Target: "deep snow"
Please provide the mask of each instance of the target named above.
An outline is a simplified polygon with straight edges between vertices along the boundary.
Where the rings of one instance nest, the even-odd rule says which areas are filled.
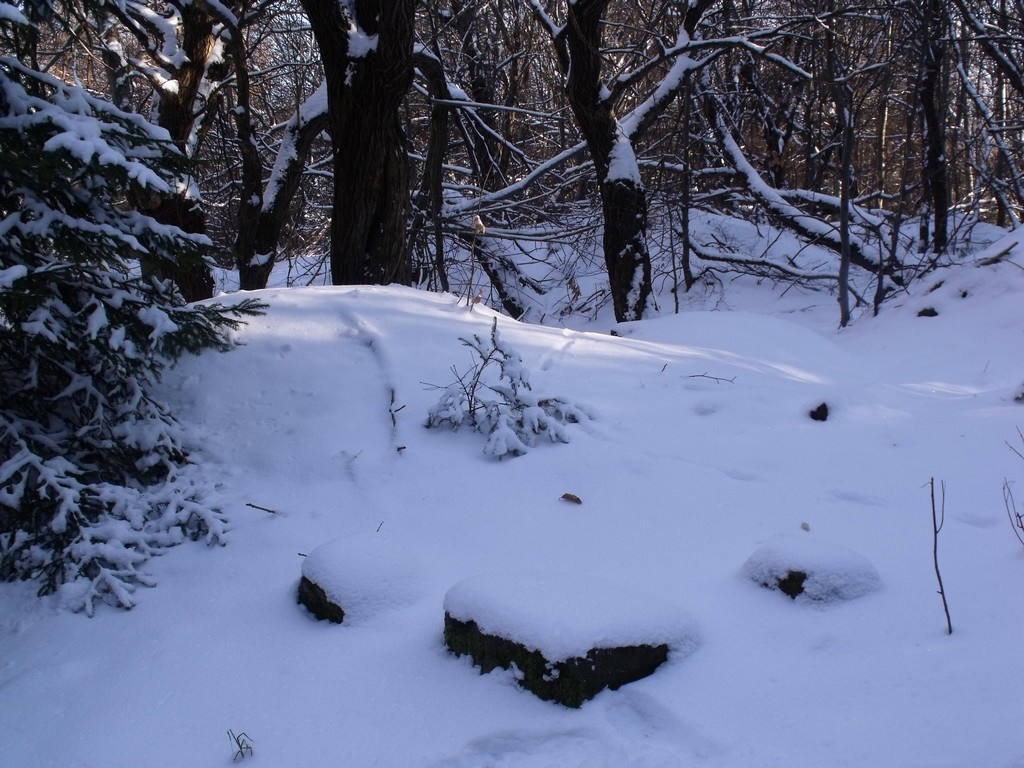
[[[541,445],[519,458],[497,461],[483,455],[481,435],[423,428],[429,406],[471,361],[459,338],[488,333],[493,313],[482,306],[470,311],[454,297],[398,288],[307,288],[264,291],[269,311],[240,332],[241,348],[184,360],[165,379],[164,392],[195,430],[199,458],[233,524],[226,548],[183,545],[151,564],[157,583],[129,613],[103,607],[94,619],[61,611],[58,599],[35,600],[31,584],[0,584],[0,730],[4,765],[113,768],[223,766],[233,762],[227,729],[248,734],[254,751],[241,762],[264,766],[657,767],[1024,766],[1020,721],[1024,689],[1024,551],[1009,527],[1001,495],[1003,479],[1024,478],[1024,464],[1006,445],[1020,445],[1024,406],[1013,399],[1024,387],[1024,248],[1008,262],[947,270],[837,332],[835,300],[826,294],[730,286],[730,305],[758,311],[693,311],[617,327],[618,336],[497,321],[502,337],[522,353],[536,394],[560,396],[592,410],[595,420],[570,427],[571,443]],[[539,570],[573,573],[575,591],[611,582],[624,594],[652,594],[692,616],[702,641],[694,653],[671,658],[654,675],[569,710],[520,690],[509,671],[484,675],[442,647],[443,600],[456,583]],[[857,552],[877,571],[880,589],[844,602],[793,601],[743,578],[744,562],[776,536],[816,538]],[[353,596],[351,620],[340,626],[316,621],[295,603],[303,564],[326,567]],[[946,482],[946,522],[939,539],[939,556],[955,632],[947,637],[933,569],[928,480]],[[827,422],[811,421],[807,412],[823,401],[831,408]],[[843,564],[827,547],[813,550],[827,564]]]

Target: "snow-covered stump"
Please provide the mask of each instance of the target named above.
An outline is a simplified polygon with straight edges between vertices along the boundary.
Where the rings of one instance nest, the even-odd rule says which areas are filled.
[[[446,646],[457,655],[469,655],[484,674],[499,667],[513,670],[520,685],[540,698],[576,708],[606,688],[614,689],[652,674],[671,654],[687,654],[697,647],[698,637],[693,620],[682,610],[648,595],[573,574],[543,572],[527,574],[496,574],[464,580],[448,591],[444,603],[445,615],[444,634]]]
[[[297,597],[299,603],[305,607],[318,619],[339,623],[360,622],[386,610],[399,608],[415,603],[423,594],[423,576],[416,554],[409,547],[400,545],[384,533],[358,535],[329,542],[313,550],[303,561]]]
[[[741,570],[742,575],[767,589],[780,591],[792,598],[822,603],[851,600],[881,588],[881,580],[875,567],[863,556],[844,546],[805,535],[778,535],[756,550],[744,564]]]

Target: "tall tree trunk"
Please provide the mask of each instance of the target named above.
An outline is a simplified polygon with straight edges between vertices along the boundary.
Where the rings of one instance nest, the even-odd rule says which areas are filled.
[[[97,10],[96,28],[104,41],[100,51],[100,58],[104,66],[107,82],[107,89],[111,102],[120,109],[131,112],[131,94],[129,80],[131,73],[128,61],[123,52],[117,18],[103,10]]]
[[[421,187],[415,201],[412,229],[414,240],[429,223],[432,231],[433,251],[432,264],[438,287],[447,293],[450,289],[445,261],[442,223],[444,164],[449,138],[449,106],[436,100],[446,101],[450,96],[447,83],[439,56],[418,52],[415,57],[416,67],[428,81],[428,87],[431,98],[435,100],[430,110],[430,126],[427,150],[422,172]]]
[[[216,40],[214,29],[217,20],[200,3],[191,3],[181,7],[181,50],[185,54],[175,73],[176,88],[161,89],[156,122],[171,134],[171,138],[185,157],[189,155],[189,143],[195,129],[198,117],[196,101],[208,73],[208,67]],[[196,258],[178,260],[174,265],[163,262],[153,265],[153,272],[161,278],[173,280],[187,302],[212,298],[214,288],[213,273],[207,263]],[[174,225],[192,234],[206,234],[206,217],[200,208],[200,200],[191,193],[190,184],[184,183],[176,197],[147,212],[162,223]]]
[[[849,278],[852,248],[851,239],[851,222],[852,188],[854,183],[853,166],[853,156],[855,145],[855,126],[852,111],[852,95],[846,85],[837,83],[834,87],[837,112],[840,118],[841,139],[839,232],[840,236],[840,265],[838,275],[838,297],[840,308],[840,326],[844,327],[850,322],[850,293]]]
[[[840,327],[847,326],[851,318],[849,276],[851,260],[851,220],[852,190],[854,182],[853,161],[856,137],[853,110],[854,94],[847,78],[847,70],[841,58],[840,43],[836,29],[838,21],[832,17],[825,27],[826,73],[832,93],[841,145],[839,170],[840,194],[839,216],[840,260],[838,275],[838,300],[840,308]],[[828,2],[828,10],[830,18],[835,12],[834,0]]]
[[[646,240],[647,220],[647,195],[640,178],[633,147],[614,115],[610,96],[601,88],[601,41],[604,15],[610,0],[578,0],[568,5],[568,22],[556,40],[561,65],[566,75],[566,89],[570,106],[586,142],[597,173],[604,221],[603,248],[615,316],[619,322],[642,318],[651,290],[651,264]]]
[[[189,145],[197,122],[196,100],[207,74],[209,61],[216,42],[214,31],[215,18],[198,4],[189,4],[181,7],[182,49],[184,55],[171,81],[176,87],[160,89],[157,113],[157,123],[168,131],[172,140],[182,153],[189,157]],[[210,266],[196,256],[173,262],[144,260],[142,267],[144,271],[162,279],[170,279],[176,284],[186,300],[191,302],[212,297],[215,285]],[[206,234],[206,219],[200,208],[200,201],[192,193],[190,183],[183,183],[180,190],[173,198],[163,200],[145,211],[161,223],[178,227],[189,234]]]
[[[926,0],[921,8],[921,29],[920,72],[917,89],[923,148],[922,178],[926,205],[932,216],[931,251],[937,255],[945,251],[948,237],[949,185],[946,158],[945,122],[947,114],[947,104],[943,72],[949,26],[948,19],[943,0]]]
[[[398,109],[412,81],[413,32],[415,0],[352,0],[346,4],[333,0],[302,0],[321,54],[327,86],[329,126],[334,154],[334,186],[330,264],[333,284],[410,283],[411,267],[406,248],[406,225],[410,178],[405,137]]]
[[[321,86],[306,102],[298,106],[285,128],[272,174],[264,190],[262,178],[262,161],[258,155],[242,152],[241,191],[238,216],[239,230],[235,243],[235,256],[241,290],[265,289],[275,264],[282,234],[288,221],[293,199],[299,187],[313,142],[327,127],[327,114],[323,99],[325,87]],[[250,118],[247,112],[236,110],[235,117],[239,138],[244,142],[248,137],[250,146],[255,149]],[[239,94],[247,78],[238,77]]]

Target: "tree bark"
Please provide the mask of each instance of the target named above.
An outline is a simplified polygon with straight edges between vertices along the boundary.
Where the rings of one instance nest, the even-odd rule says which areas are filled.
[[[214,30],[216,20],[201,4],[191,3],[181,7],[181,54],[169,81],[176,87],[158,88],[157,123],[168,131],[173,142],[185,156],[189,156],[189,145],[197,120],[197,99],[210,68],[209,61],[216,42]],[[184,298],[190,302],[212,297],[215,285],[210,266],[198,256],[171,262],[164,260],[143,259],[141,265],[144,273],[162,279],[170,279],[177,285]],[[188,183],[182,183],[182,189],[173,198],[160,200],[142,208],[160,223],[177,227],[190,234],[206,234],[206,222],[199,200],[192,196]],[[151,38],[142,37],[140,42],[152,48],[159,47],[158,33],[151,33]],[[133,28],[137,36],[146,34],[143,22]]]
[[[315,97],[298,107],[286,126],[275,169],[267,189],[263,190],[261,176],[262,164],[255,165],[247,174],[243,169],[243,186],[239,214],[239,231],[235,246],[235,256],[241,290],[253,290],[265,288],[275,264],[281,237],[286,225],[294,196],[298,190],[313,143],[327,127],[327,113],[322,111]],[[235,119],[240,123],[249,121],[239,114]],[[239,129],[240,138],[245,131]]]
[[[332,281],[335,285],[410,283],[411,267],[406,248],[406,223],[410,178],[405,135],[398,110],[412,80],[413,33],[415,0],[353,0],[345,5],[336,0],[302,0],[321,54],[327,86],[328,120],[334,154],[334,186],[330,260]]]
[[[428,90],[434,102],[431,107],[427,152],[423,166],[420,191],[415,200],[412,230],[414,242],[420,233],[429,223],[432,232],[433,248],[432,264],[437,283],[442,291],[448,292],[450,288],[444,254],[444,241],[442,223],[444,164],[449,138],[449,106],[436,100],[446,100],[450,96],[440,57],[420,52],[415,57],[416,67],[428,81]],[[429,272],[424,263],[421,270]]]
[[[840,194],[839,216],[840,262],[838,277],[838,300],[840,308],[840,327],[846,327],[851,319],[849,275],[851,260],[851,221],[852,189],[854,184],[853,163],[855,144],[854,94],[846,76],[846,68],[841,60],[840,45],[836,29],[837,20],[833,19],[826,24],[825,39],[826,71],[832,93],[841,145],[839,170]],[[830,16],[835,13],[834,1],[830,0],[828,8]]]
[[[947,44],[945,38],[948,32],[947,14],[942,0],[926,0],[921,9],[921,32],[920,71],[917,91],[924,156],[922,170],[922,177],[926,208],[932,215],[931,252],[937,256],[945,251],[948,238],[949,186],[946,157],[945,123],[947,103],[943,80],[943,63]],[[922,243],[923,249],[927,244],[927,236]]]
[[[570,106],[586,142],[597,173],[604,222],[603,249],[616,320],[620,322],[642,318],[651,290],[651,264],[646,240],[647,220],[647,195],[637,172],[634,150],[614,115],[610,96],[601,90],[601,45],[603,18],[610,0],[579,0],[568,5],[568,22],[555,40],[561,66],[566,75],[566,89]]]

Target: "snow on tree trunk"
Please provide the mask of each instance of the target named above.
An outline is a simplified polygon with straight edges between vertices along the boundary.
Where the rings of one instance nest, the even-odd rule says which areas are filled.
[[[562,36],[556,39],[563,69],[566,73],[566,89],[570,105],[595,165],[604,217],[603,249],[616,320],[621,321],[641,319],[652,289],[650,258],[646,240],[647,222],[647,196],[640,177],[633,146],[614,115],[611,97],[601,81],[601,37],[608,0],[583,0],[569,5],[569,19]]]
[[[286,126],[270,177],[263,189],[258,189],[262,179],[257,174],[251,192],[257,199],[258,208],[250,213],[248,222],[241,219],[236,246],[236,259],[241,290],[253,290],[265,288],[274,266],[282,233],[288,220],[289,209],[300,183],[311,147],[316,138],[327,126],[326,83],[322,83],[313,95],[298,107]]]
[[[944,73],[944,60],[947,46],[948,22],[948,10],[937,0],[927,0],[920,7],[920,64],[919,79],[916,87],[921,127],[921,139],[923,152],[922,179],[925,208],[933,217],[930,251],[936,256],[945,252],[948,240],[949,201],[950,196],[946,152],[945,122],[948,103]],[[922,249],[927,248],[927,230],[922,240]]]
[[[180,8],[181,43],[177,42],[174,28],[169,28],[160,42],[154,37],[153,44],[161,43],[167,50],[174,50],[173,67],[165,86],[156,89],[157,99],[156,122],[169,133],[171,139],[185,157],[190,156],[198,117],[205,108],[204,84],[217,46],[216,19],[203,4],[189,3]],[[145,272],[161,279],[170,279],[177,285],[186,301],[196,301],[213,297],[215,285],[209,262],[188,254],[174,260],[155,260],[143,258],[142,265]],[[182,174],[177,183],[174,197],[157,199],[146,211],[162,224],[175,227],[191,234],[206,235],[206,218],[201,210],[198,189],[190,175]]]
[[[327,86],[329,125],[334,153],[334,188],[331,233],[331,271],[333,284],[410,283],[411,270],[406,250],[406,216],[409,205],[409,173],[406,140],[398,110],[412,80],[413,31],[415,4],[412,0],[400,0],[390,3],[379,0],[354,0],[346,5],[332,0],[302,0],[322,56]]]

